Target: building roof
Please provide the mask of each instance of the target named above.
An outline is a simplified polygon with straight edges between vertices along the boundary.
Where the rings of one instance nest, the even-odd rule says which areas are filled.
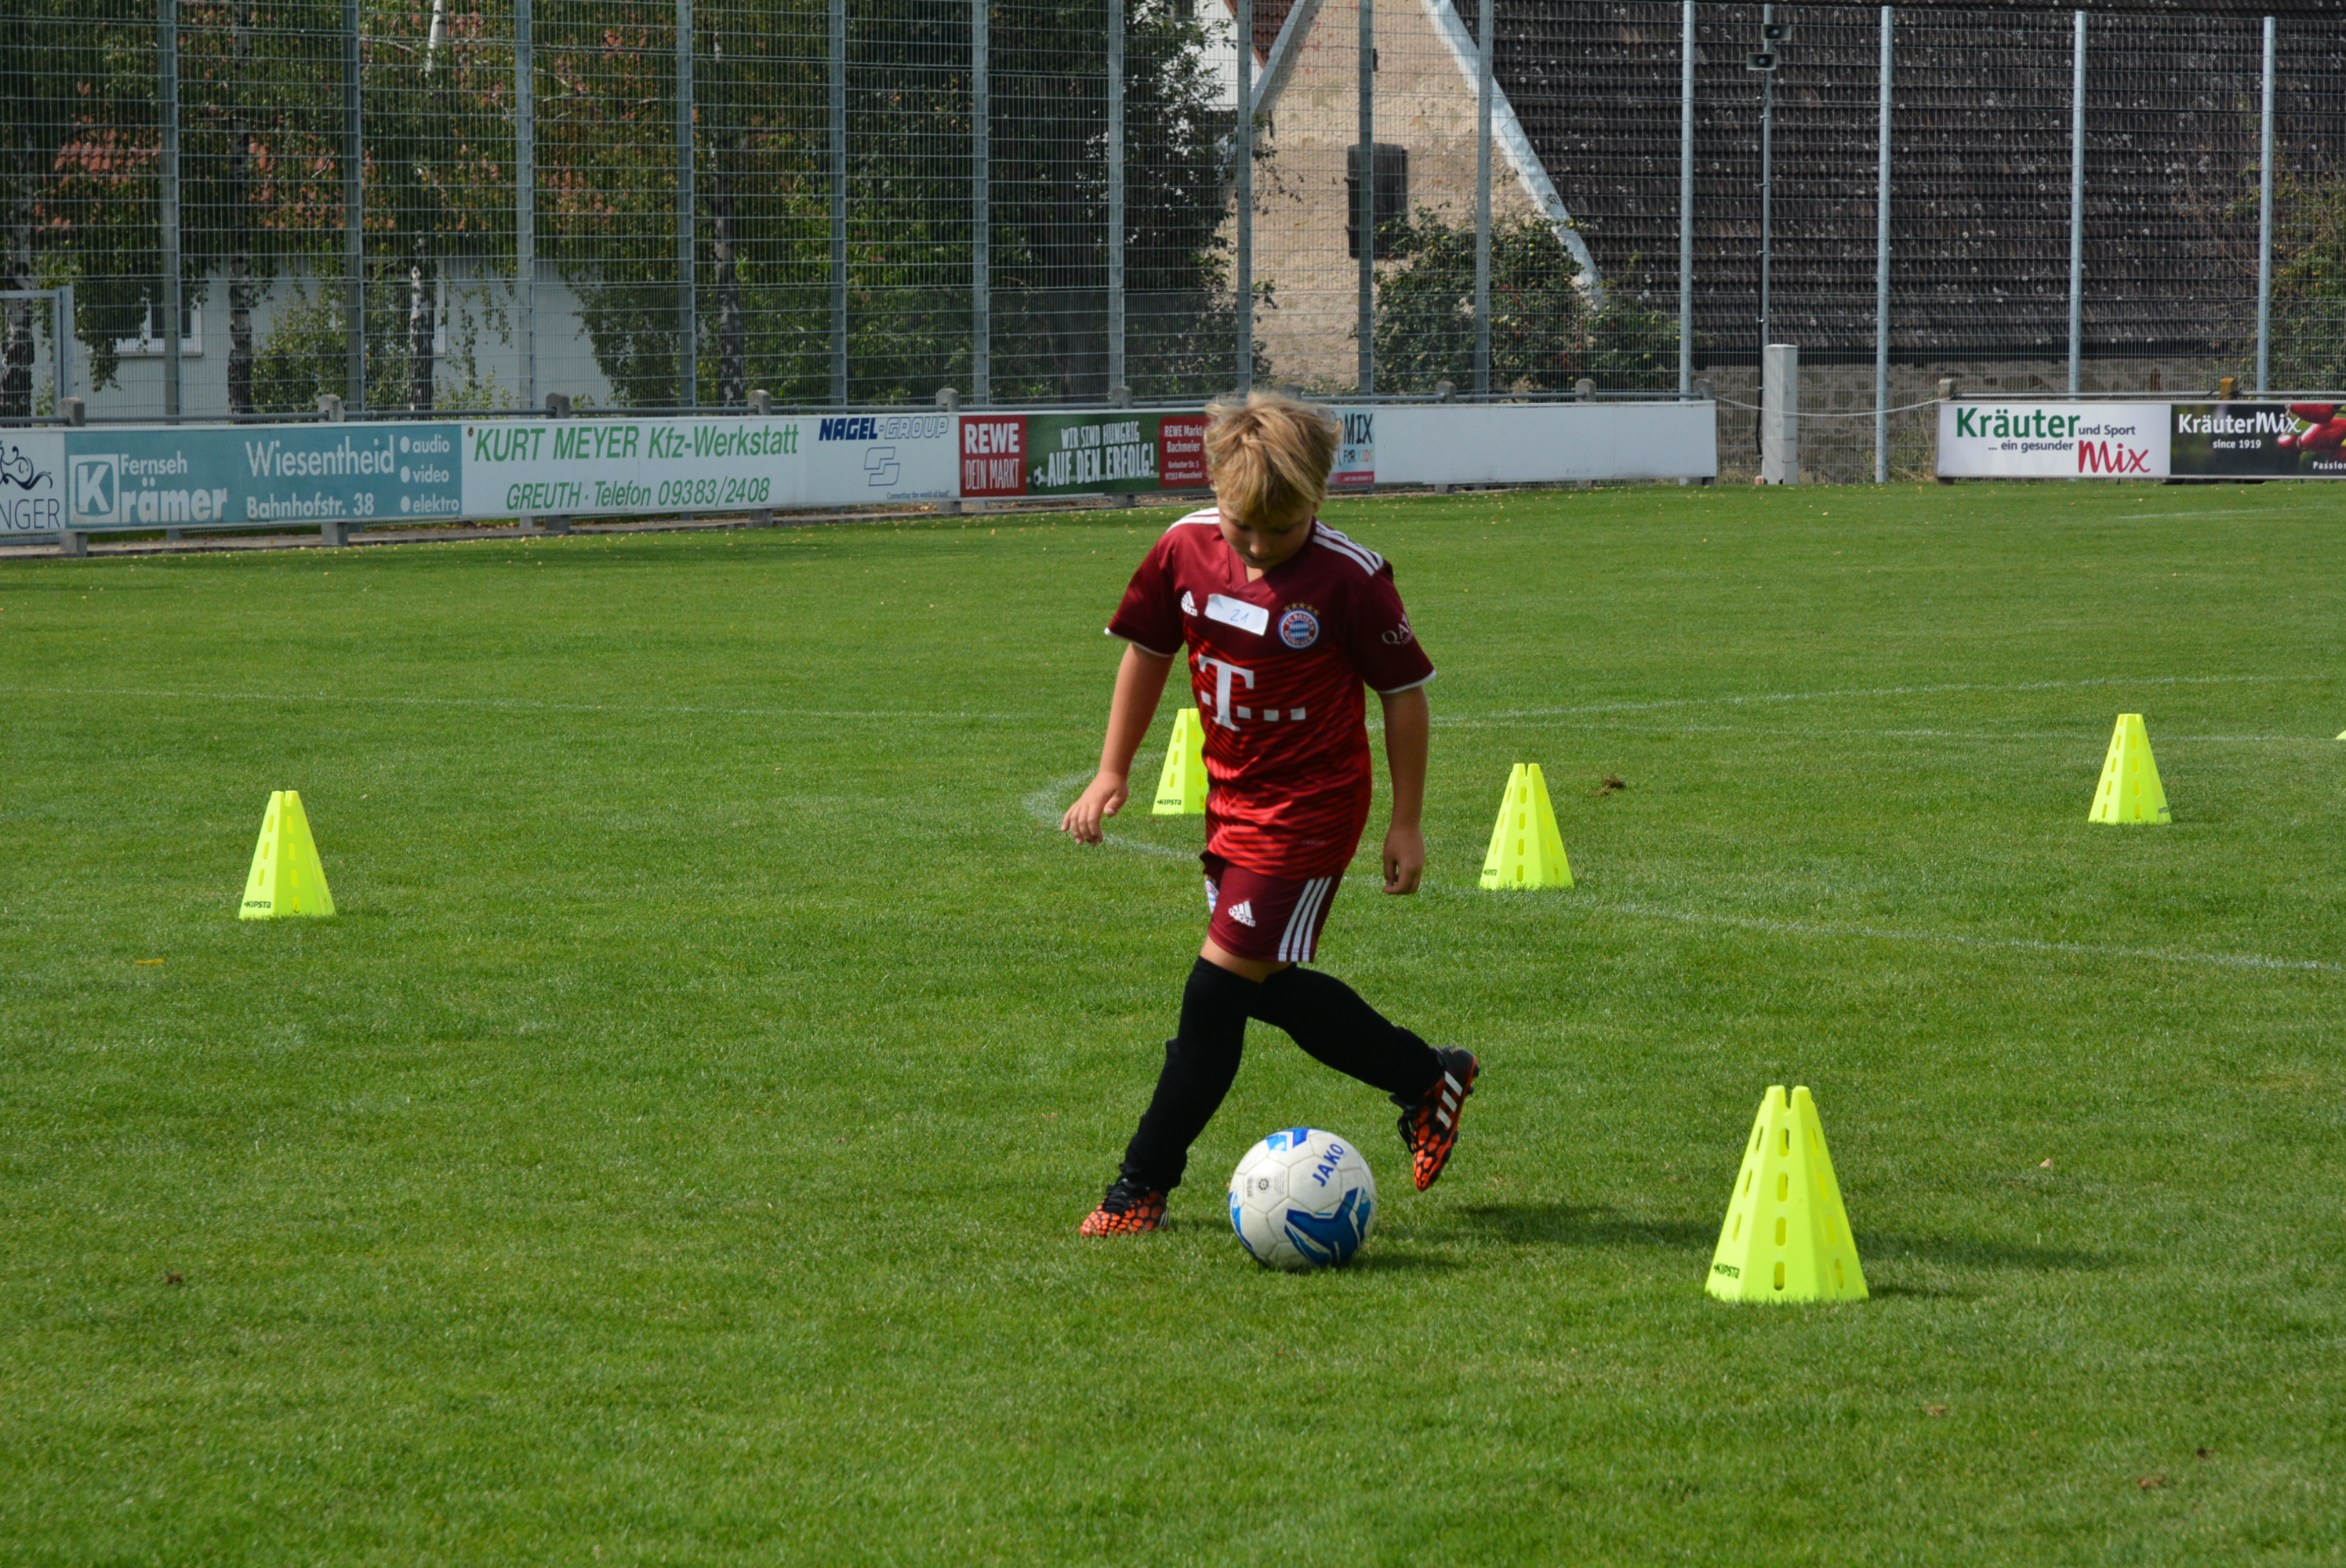
[[[1892,341],[1900,358],[2062,356],[2067,337],[2073,14],[1931,5],[1897,9],[1892,105]],[[2200,5],[2193,14],[2094,15],[2086,21],[2086,335],[2089,352],[2204,351],[2252,329],[2261,22]],[[1674,313],[1678,242],[1681,6],[1674,0],[1497,0],[1496,76],[1608,282]],[[1777,7],[1795,29],[1773,83],[1772,335],[1815,358],[1872,356],[1880,11],[1810,4]],[[1761,76],[1744,63],[1758,43],[1759,6],[1703,4],[1698,11],[1695,263],[1700,353],[1749,361],[1758,347]],[[2330,25],[2280,24],[2278,127],[2282,168],[2335,169],[2346,130],[2346,34]]]

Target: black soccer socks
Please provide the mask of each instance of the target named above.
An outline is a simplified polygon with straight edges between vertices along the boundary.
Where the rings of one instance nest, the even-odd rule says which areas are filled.
[[[1225,1098],[1239,1066],[1249,1011],[1263,986],[1198,958],[1184,988],[1178,1034],[1167,1044],[1165,1062],[1152,1099],[1124,1156],[1120,1174],[1167,1193],[1180,1182],[1189,1148]]]
[[[1346,983],[1326,973],[1296,966],[1279,972],[1257,987],[1251,1016],[1287,1031],[1307,1054],[1327,1065],[1392,1095],[1414,1099],[1443,1074],[1441,1059],[1421,1037],[1389,1022]]]
[[[1246,1023],[1250,1016],[1280,1028],[1315,1060],[1405,1101],[1414,1101],[1443,1075],[1443,1060],[1421,1037],[1388,1021],[1341,981],[1320,972],[1291,966],[1258,983],[1198,958],[1185,984],[1178,1034],[1168,1042],[1157,1088],[1121,1165],[1121,1176],[1168,1193],[1182,1178],[1189,1148],[1227,1095],[1240,1061]]]

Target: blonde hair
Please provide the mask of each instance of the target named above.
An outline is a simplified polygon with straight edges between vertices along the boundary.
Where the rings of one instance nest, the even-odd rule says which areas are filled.
[[[1339,425],[1327,411],[1273,392],[1250,392],[1244,402],[1216,402],[1208,408],[1210,423],[1203,438],[1212,483],[1221,510],[1236,523],[1256,525],[1303,520],[1314,514],[1323,500],[1339,439]]]

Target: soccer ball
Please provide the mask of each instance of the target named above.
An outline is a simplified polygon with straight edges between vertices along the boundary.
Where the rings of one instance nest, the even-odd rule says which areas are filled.
[[[1239,1239],[1259,1263],[1296,1272],[1346,1264],[1367,1241],[1374,1225],[1375,1182],[1366,1160],[1350,1140],[1321,1129],[1298,1127],[1274,1133],[1255,1145],[1239,1162],[1229,1182],[1229,1217]]]

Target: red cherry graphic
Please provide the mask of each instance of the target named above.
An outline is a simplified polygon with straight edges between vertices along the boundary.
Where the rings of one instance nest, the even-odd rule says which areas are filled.
[[[2297,417],[2310,424],[2319,426],[2331,422],[2337,416],[2338,405],[2327,403],[2298,403],[2290,405],[2290,412]]]
[[[2333,419],[2316,429],[2305,433],[2300,437],[2299,445],[2301,451],[2318,452],[2334,450],[2346,441],[2346,420]]]

